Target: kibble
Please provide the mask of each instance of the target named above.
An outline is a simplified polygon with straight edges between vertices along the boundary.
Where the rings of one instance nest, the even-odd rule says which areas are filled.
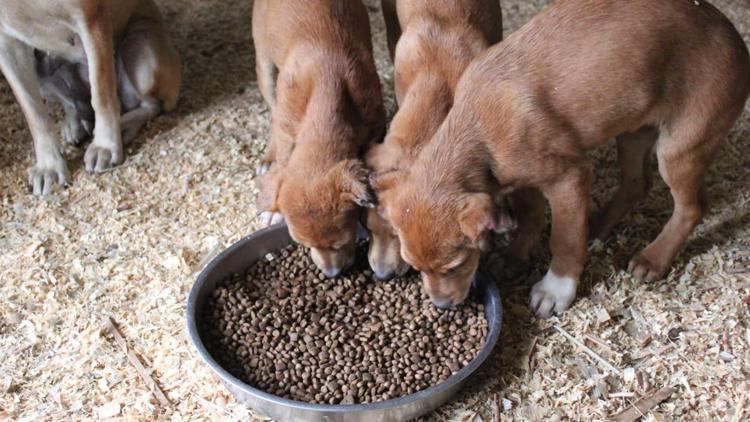
[[[470,301],[451,310],[438,310],[422,291],[418,275],[412,275],[385,282],[375,282],[363,259],[348,275],[327,280],[316,267],[306,251],[299,246],[290,246],[275,254],[269,254],[249,269],[244,277],[239,275],[221,281],[206,304],[204,325],[207,346],[214,358],[231,373],[254,387],[286,398],[313,403],[338,404],[372,403],[414,393],[442,382],[474,358],[484,344],[488,331],[483,305]]]

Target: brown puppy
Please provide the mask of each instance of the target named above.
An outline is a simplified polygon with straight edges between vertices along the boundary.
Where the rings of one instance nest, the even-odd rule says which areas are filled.
[[[745,44],[728,19],[708,3],[679,0],[563,0],[553,4],[502,43],[491,48],[468,67],[458,86],[455,104],[441,128],[407,173],[386,175],[373,181],[389,219],[398,230],[403,258],[422,272],[425,285],[435,304],[456,305],[465,299],[480,255],[478,245],[494,225],[492,191],[496,184],[507,190],[529,187],[538,188],[552,205],[551,250],[554,257],[547,275],[531,290],[531,307],[542,318],[567,309],[573,300],[586,257],[587,217],[592,166],[584,151],[603,145],[607,139],[618,137],[623,184],[600,219],[598,236],[605,236],[625,212],[646,193],[646,160],[655,144],[660,173],[671,190],[675,205],[674,213],[657,239],[633,258],[628,269],[637,277],[652,281],[664,275],[681,246],[699,222],[706,205],[702,180],[720,145],[742,111],[750,90],[750,61]]]
[[[368,167],[377,174],[406,169],[414,160],[421,149],[436,132],[451,107],[455,88],[462,73],[474,57],[491,45],[502,40],[502,15],[498,0],[398,0],[396,4],[399,22],[388,24],[390,40],[395,30],[399,37],[395,49],[395,88],[399,109],[392,122],[384,143],[374,146],[367,156]],[[370,232],[370,239],[368,256],[370,264],[377,278],[388,279],[405,273],[410,267],[401,259],[398,239],[392,227],[372,208],[367,214],[366,225]],[[392,0],[383,0],[384,13],[393,5]],[[385,13],[387,23],[391,14]]]
[[[73,142],[80,142],[93,129],[93,141],[87,149],[84,159],[87,172],[99,172],[124,161],[123,145],[133,138],[146,122],[161,113],[175,108],[181,80],[179,56],[172,45],[157,6],[150,0],[131,0],[113,1],[91,0],[52,1],[44,0],[0,0],[0,69],[8,81],[25,115],[34,143],[36,163],[29,171],[29,183],[34,194],[45,195],[50,193],[55,183],[66,184],[70,177],[57,137],[53,133],[53,124],[43,104],[43,97],[61,102],[67,112],[62,136]]]
[[[253,28],[259,85],[274,114],[269,144],[264,166],[268,168],[261,181],[262,201],[266,211],[283,215],[294,240],[309,248],[314,262],[327,276],[334,277],[352,263],[356,244],[356,230],[362,207],[373,206],[363,162],[359,158],[373,141],[381,139],[386,124],[379,81],[373,59],[368,14],[360,0],[259,0],[254,3]]]

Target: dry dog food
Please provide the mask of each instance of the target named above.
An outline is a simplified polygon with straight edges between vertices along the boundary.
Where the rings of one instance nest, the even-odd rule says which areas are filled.
[[[418,276],[405,277],[388,282],[376,282],[362,264],[347,276],[327,280],[313,263],[302,247],[289,246],[271,260],[262,260],[249,269],[245,277],[237,276],[221,282],[207,304],[204,330],[208,348],[219,363],[233,374],[256,388],[287,398],[313,403],[346,404],[375,402],[417,392],[443,381],[473,359],[484,344],[488,329],[482,305],[470,302],[452,310],[440,310],[434,307],[422,290]]]

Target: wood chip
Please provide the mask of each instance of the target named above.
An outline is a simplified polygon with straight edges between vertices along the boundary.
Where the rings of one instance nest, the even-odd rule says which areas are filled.
[[[630,422],[635,421],[642,417],[652,409],[668,399],[674,393],[675,389],[671,387],[664,387],[653,394],[640,400],[627,409],[614,416],[612,420],[619,422]]]
[[[107,318],[105,321],[105,326],[107,330],[113,337],[126,355],[129,361],[137,371],[140,376],[149,388],[152,393],[162,406],[167,407],[171,405],[170,401],[156,382],[152,377],[149,370],[145,367],[140,359],[133,350],[130,349],[124,337],[119,330],[115,322],[112,318]]]
[[[97,414],[99,418],[110,418],[119,415],[121,411],[121,405],[118,401],[113,401],[101,406],[97,409]]]

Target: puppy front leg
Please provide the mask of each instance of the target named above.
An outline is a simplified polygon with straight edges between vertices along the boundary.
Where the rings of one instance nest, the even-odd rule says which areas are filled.
[[[33,140],[36,159],[36,164],[28,170],[29,185],[34,195],[47,195],[51,193],[52,187],[55,183],[67,184],[71,178],[65,162],[61,154],[58,142],[54,134],[53,125],[46,111],[41,97],[40,84],[35,68],[35,62],[33,49],[25,44],[13,38],[0,34],[0,69],[7,79],[26,118]]]
[[[590,184],[590,169],[570,168],[564,176],[552,184],[540,188],[550,203],[552,216],[552,225],[550,241],[550,248],[553,256],[551,266],[543,279],[534,285],[531,292],[530,303],[532,309],[538,317],[547,318],[555,313],[560,314],[569,307],[575,298],[577,286],[587,256],[587,225]]]
[[[123,161],[123,154],[120,125],[120,105],[117,90],[117,81],[115,67],[113,37],[111,25],[105,12],[101,9],[96,13],[87,17],[80,31],[82,42],[88,61],[88,65],[91,82],[91,101],[95,116],[95,122],[93,142],[88,148],[84,158],[86,170],[90,172],[100,172],[106,169],[119,164]]]

